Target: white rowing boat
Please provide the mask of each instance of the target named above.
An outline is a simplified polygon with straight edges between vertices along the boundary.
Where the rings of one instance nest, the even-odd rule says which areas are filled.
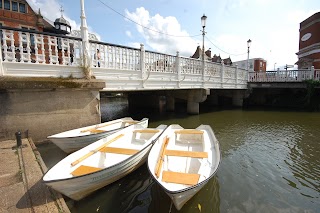
[[[123,128],[133,124],[139,124],[146,128],[148,127],[148,118],[144,118],[140,121],[134,120],[130,117],[127,117],[119,119],[107,122],[80,128],[67,131],[46,137],[50,140],[66,153],[70,153],[78,150],[96,141],[116,132]]]
[[[123,177],[136,169],[144,163],[153,144],[166,127],[166,125],[161,125],[156,128],[144,128],[140,125],[132,125],[87,146],[69,155],[54,166],[43,176],[43,181],[46,185],[67,196],[74,200],[79,200],[83,198],[96,190],[101,188]]]
[[[217,170],[221,160],[219,144],[210,126],[208,125],[201,125],[195,129],[185,129],[178,125],[170,125],[163,133],[155,143],[150,151],[148,159],[148,168],[153,177],[170,197],[177,210],[180,210],[185,203],[190,199],[213,177]]]

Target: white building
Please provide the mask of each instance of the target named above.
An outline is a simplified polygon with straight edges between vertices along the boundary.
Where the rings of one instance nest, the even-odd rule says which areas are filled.
[[[238,66],[238,68],[247,69],[247,62],[249,65],[249,71],[266,71],[267,63],[267,61],[262,58],[252,58],[248,60],[244,60],[233,62],[234,66],[236,63]]]

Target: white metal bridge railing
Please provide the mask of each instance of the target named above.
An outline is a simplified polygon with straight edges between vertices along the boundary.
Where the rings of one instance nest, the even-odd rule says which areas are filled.
[[[28,30],[5,27],[1,27],[0,30],[1,35],[0,76],[33,77],[66,77],[81,78],[85,77],[83,69],[90,69],[95,77],[106,82],[106,90],[127,90],[168,89],[209,88],[220,88],[243,89],[247,88],[247,71],[236,67],[205,61],[203,68],[201,60],[183,57],[176,55],[171,55],[144,50],[143,44],[140,49],[90,40],[88,54],[84,54],[82,39],[69,36],[65,36]],[[89,67],[84,67],[83,62],[86,56],[89,62]]]
[[[311,67],[311,69],[289,70],[279,70],[275,71],[259,72],[249,72],[249,77],[248,81],[251,82],[301,82],[307,80],[313,79],[316,80],[320,80],[320,70],[317,70],[313,68],[315,67]]]
[[[177,51],[177,55],[171,55],[149,51],[145,51],[143,45],[139,48],[135,48],[95,41],[91,40],[89,44],[89,67],[96,78],[104,80],[107,84],[105,89],[110,90],[160,89],[217,88],[243,89],[247,88],[247,82],[300,82],[310,79],[320,80],[320,70],[317,70],[312,67],[307,70],[282,70],[262,72],[248,72],[235,66],[227,66],[222,63],[214,63],[206,60],[203,68],[201,60],[190,58],[180,56]],[[83,59],[85,56],[82,44],[82,39],[77,37],[65,36],[28,30],[2,27],[0,31],[1,40],[0,69],[0,76],[35,77],[65,77],[84,78],[84,73]]]

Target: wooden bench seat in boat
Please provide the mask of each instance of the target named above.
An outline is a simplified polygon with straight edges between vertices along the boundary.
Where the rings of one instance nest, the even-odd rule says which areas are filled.
[[[123,121],[123,123],[132,124],[136,124],[140,122],[141,121]]]
[[[110,147],[105,147],[99,150],[100,152],[111,153],[118,154],[133,155],[140,151],[141,150],[131,149],[124,148]]]
[[[95,133],[93,134],[99,133],[107,131],[105,130],[94,129],[89,131],[91,132],[89,133]]]
[[[82,165],[80,166],[72,172],[70,173],[74,176],[79,176],[95,172],[101,170],[101,168],[88,166]]]
[[[170,156],[188,157],[199,158],[208,158],[208,153],[206,152],[187,151],[177,150],[172,150],[166,149],[164,153],[165,155]]]
[[[195,174],[176,172],[167,171],[163,171],[162,174],[162,181],[164,182],[181,184],[190,185],[194,185],[198,183],[200,176],[200,174]]]
[[[203,131],[199,130],[189,129],[183,129],[179,130],[177,130],[176,129],[175,134],[203,134]]]
[[[134,130],[134,133],[157,133],[160,131],[156,129],[137,129],[139,130]]]

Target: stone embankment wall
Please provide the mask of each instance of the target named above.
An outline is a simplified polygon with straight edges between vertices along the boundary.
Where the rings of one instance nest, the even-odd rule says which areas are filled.
[[[104,82],[97,81],[77,80],[73,79],[35,78],[0,78],[0,140],[10,139],[14,138],[17,131],[21,131],[22,137],[31,136],[35,142],[40,142],[46,139],[50,135],[64,131],[93,124],[100,123],[101,118],[100,113],[100,100],[99,92],[104,86]]]

